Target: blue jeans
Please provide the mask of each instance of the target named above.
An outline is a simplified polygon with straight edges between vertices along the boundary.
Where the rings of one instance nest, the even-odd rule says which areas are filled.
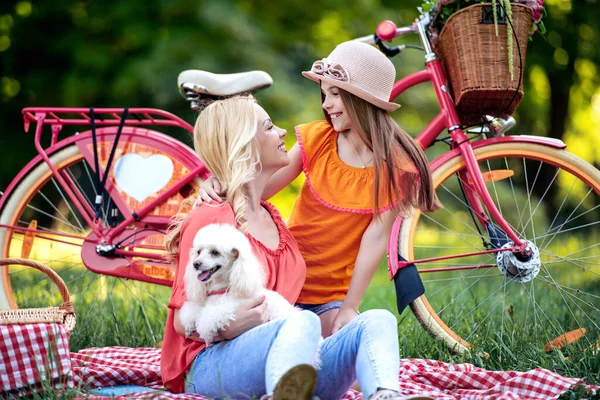
[[[324,313],[333,309],[338,309],[342,306],[342,301],[333,301],[328,303],[318,304],[306,304],[296,303],[295,305],[301,309],[311,311],[316,314],[320,315]]]
[[[210,347],[197,356],[189,372],[186,391],[213,397],[229,396],[235,399],[245,399],[271,392],[283,374],[293,366],[304,363],[312,364],[319,345],[321,328],[319,316],[309,311],[301,311],[288,318],[272,321],[255,328],[230,341],[221,342]],[[339,400],[357,378],[366,400],[379,388],[398,390],[399,356],[397,325],[395,317],[387,310],[368,310],[357,317],[336,333],[323,341],[320,354],[321,363],[315,395],[322,400]]]

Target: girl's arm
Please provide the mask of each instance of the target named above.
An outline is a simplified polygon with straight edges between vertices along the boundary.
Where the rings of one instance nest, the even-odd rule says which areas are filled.
[[[380,215],[380,218],[373,218],[373,219],[363,234],[358,254],[355,262],[355,266],[348,292],[337,315],[334,320],[331,334],[336,332],[353,319],[357,315],[359,306],[369,284],[381,260],[387,249],[389,235],[396,216],[391,209]]]
[[[277,171],[269,180],[263,192],[262,200],[266,200],[270,198],[292,182],[302,171],[303,165],[301,151],[297,142],[288,153],[291,162],[285,167]]]
[[[288,153],[291,162],[285,167],[277,171],[269,180],[263,192],[262,200],[267,200],[277,193],[293,181],[302,171],[303,165],[301,151],[297,143]],[[219,195],[221,191],[221,185],[217,179],[211,177],[200,184],[199,194],[196,200],[195,207],[204,202],[208,202],[215,201],[220,203],[224,201]]]

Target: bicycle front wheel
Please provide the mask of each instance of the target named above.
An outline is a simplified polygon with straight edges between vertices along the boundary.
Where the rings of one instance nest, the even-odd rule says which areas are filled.
[[[417,264],[426,289],[425,294],[410,306],[421,324],[432,336],[444,340],[452,350],[461,352],[474,346],[482,349],[507,345],[512,349],[533,345],[550,351],[551,345],[560,346],[554,339],[562,337],[575,338],[582,336],[577,343],[595,351],[600,330],[600,171],[566,151],[530,143],[501,143],[476,149],[475,154],[492,198],[505,219],[519,236],[530,243],[537,253],[530,261],[519,265],[509,253],[489,254]],[[414,260],[482,251],[488,249],[490,240],[486,232],[478,223],[463,194],[467,181],[461,187],[459,173],[466,168],[462,156],[456,156],[433,171],[434,185],[444,208],[430,214],[416,213],[402,222],[399,234],[399,253],[408,260]],[[515,272],[515,264],[525,268]]]
[[[30,258],[54,269],[67,284],[78,320],[77,327],[71,335],[71,344],[74,351],[87,347],[118,345],[137,347],[155,346],[162,338],[171,289],[169,287],[94,273],[85,267],[82,260],[82,245],[92,230],[55,178],[46,163],[40,162],[12,191],[0,214],[0,224],[28,228],[30,233],[17,232],[12,229],[0,228],[0,247],[3,258]],[[56,305],[61,301],[58,292],[46,275],[25,267],[16,265],[3,268],[0,283],[0,296],[9,307],[28,308]],[[60,173],[70,177],[83,199],[91,205],[95,198],[94,172],[77,145],[71,145],[55,153],[50,159]],[[116,210],[110,197],[102,210],[103,226],[109,227],[110,211]],[[157,246],[161,246],[165,236],[157,232],[153,242]],[[179,204],[181,200],[177,192],[169,201]],[[112,146],[112,141],[99,141],[99,147]],[[129,147],[135,138],[126,143]]]

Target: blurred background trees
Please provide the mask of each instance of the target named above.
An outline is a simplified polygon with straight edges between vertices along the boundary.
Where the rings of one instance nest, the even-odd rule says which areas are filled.
[[[73,0],[41,1],[3,1],[0,8],[0,190],[4,189],[15,175],[35,153],[31,133],[24,133],[20,110],[27,106],[161,107],[193,122],[194,114],[177,92],[176,81],[179,71],[193,68],[225,73],[259,69],[267,71],[274,79],[274,86],[258,94],[260,100],[277,124],[287,129],[289,146],[295,141],[294,125],[322,117],[318,87],[299,73],[309,68],[314,60],[326,56],[338,42],[373,33],[379,21],[389,19],[400,25],[408,25],[417,17],[420,0],[360,0],[356,1],[250,0],[189,1],[179,0],[77,1]],[[515,116],[519,122],[513,133],[547,136],[564,140],[572,153],[600,166],[600,61],[600,0],[546,0],[545,37],[536,34],[529,43],[524,84],[525,97]],[[399,123],[415,136],[437,112],[433,89],[424,85],[405,93],[398,101],[404,105],[395,115]],[[400,77],[423,67],[422,52],[408,50],[393,59]],[[278,205],[291,203],[297,187],[283,193]],[[409,37],[406,41],[417,45],[417,37]],[[189,137],[180,134],[181,139],[191,144]]]

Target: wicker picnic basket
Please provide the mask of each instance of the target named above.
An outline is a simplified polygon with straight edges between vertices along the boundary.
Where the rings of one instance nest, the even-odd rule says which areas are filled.
[[[510,75],[509,68],[507,42],[507,26],[509,22],[507,16],[505,23],[498,23],[498,36],[496,36],[494,23],[489,23],[491,4],[476,4],[465,8],[451,15],[444,26],[435,45],[435,50],[440,56],[449,79],[453,96],[461,122],[465,125],[474,125],[480,123],[483,115],[506,117],[513,114],[523,97],[522,76],[533,13],[529,7],[512,3],[512,7],[513,47],[513,80]]]
[[[73,306],[71,302],[68,290],[63,280],[50,268],[40,263],[26,259],[0,259],[0,266],[13,265],[22,265],[31,267],[45,273],[55,283],[59,290],[63,299],[62,305],[42,308],[10,309],[6,310],[0,310],[0,325],[22,324],[43,323],[56,323],[63,324],[69,333],[75,328],[76,318]]]

